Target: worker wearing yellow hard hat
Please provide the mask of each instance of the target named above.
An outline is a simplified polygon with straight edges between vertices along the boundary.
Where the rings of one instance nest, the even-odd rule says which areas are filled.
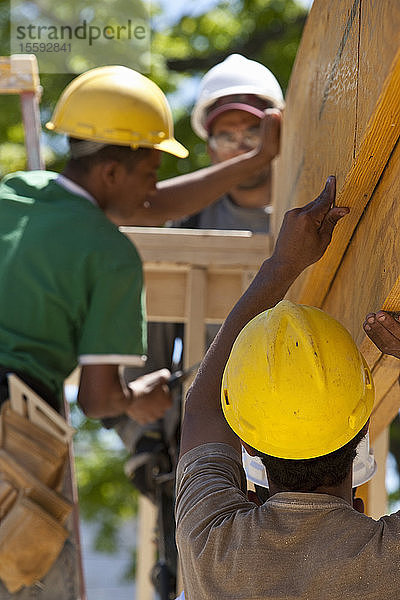
[[[177,542],[181,561],[183,586],[187,599],[206,600],[293,598],[313,600],[396,596],[400,581],[397,566],[400,523],[398,513],[376,521],[360,514],[361,502],[353,498],[352,465],[359,445],[366,436],[374,399],[373,380],[367,365],[347,331],[336,320],[317,308],[297,305],[283,299],[290,286],[305,268],[321,258],[330,241],[336,222],[347,214],[348,209],[334,206],[335,186],[333,178],[329,178],[323,192],[314,202],[286,214],[272,257],[265,261],[249,288],[230,313],[208,353],[188,394],[182,430],[181,453],[177,471],[177,498],[176,502]],[[269,482],[270,497],[262,506],[248,499],[246,481],[241,461],[241,445],[251,454],[259,456],[265,466]],[[400,356],[400,325],[390,315],[369,315],[364,327],[371,337],[394,353],[393,335],[397,335],[397,356]]]

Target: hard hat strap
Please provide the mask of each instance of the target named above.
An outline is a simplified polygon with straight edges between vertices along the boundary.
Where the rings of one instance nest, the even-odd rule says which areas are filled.
[[[86,140],[69,140],[70,152],[71,158],[76,159],[93,154],[100,150],[109,144],[102,143]]]

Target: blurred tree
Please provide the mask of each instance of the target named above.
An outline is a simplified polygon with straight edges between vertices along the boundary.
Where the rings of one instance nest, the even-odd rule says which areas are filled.
[[[204,145],[191,130],[189,118],[196,84],[204,72],[233,52],[239,52],[248,57],[266,64],[274,73],[285,91],[306,16],[306,10],[294,0],[222,0],[206,13],[195,17],[185,14],[167,29],[160,29],[163,13],[156,2],[153,7],[150,76],[170,97],[174,110],[177,137],[193,151],[186,160],[178,160],[171,156],[165,156],[160,172],[160,179],[191,171],[209,164]],[[41,73],[41,82],[44,91],[41,103],[42,123],[46,122],[61,91],[72,78],[76,64],[84,70],[94,64],[85,56],[76,56],[62,65],[66,72],[54,74]],[[3,96],[0,100],[2,108],[0,112],[0,140],[19,144],[16,166],[20,167],[24,155],[20,108],[14,97]],[[66,4],[40,0],[42,18],[51,12],[52,22],[72,24],[87,6],[86,0],[75,0]],[[9,55],[9,39],[10,9],[9,0],[0,0],[0,54]],[[65,159],[66,146],[59,143],[59,137],[45,132],[43,140],[45,145],[51,145],[53,152],[47,167],[58,170]],[[100,5],[113,22],[125,22],[126,0],[110,0]],[[113,48],[112,61],[135,68],[136,54],[131,52],[128,45],[122,43]],[[4,162],[0,152],[0,176],[10,170],[10,160]],[[140,11],[140,5],[147,3],[135,1],[135,15],[146,15],[146,10]],[[15,127],[21,127],[18,141],[11,139],[10,126],[15,136]],[[104,50],[99,49],[102,64],[107,64]],[[33,4],[23,0],[18,0],[18,4]]]

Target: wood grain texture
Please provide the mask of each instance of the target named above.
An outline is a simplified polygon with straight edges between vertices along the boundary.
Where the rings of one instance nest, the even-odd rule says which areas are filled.
[[[272,236],[265,234],[254,234],[249,231],[175,229],[154,227],[121,227],[120,229],[136,246],[144,263],[157,263],[179,265],[188,265],[208,268],[212,266],[221,267],[259,267],[263,260],[272,254]]]
[[[364,334],[361,326],[366,314],[380,309],[384,305],[387,298],[397,298],[396,284],[400,270],[400,238],[398,228],[400,220],[400,180],[398,175],[400,171],[400,143],[395,149],[390,159],[369,203],[360,220],[334,279],[330,284],[330,289],[322,305],[323,309],[337,318],[349,329],[357,343],[361,344]],[[391,308],[395,309],[394,301],[391,301]]]
[[[307,274],[297,295],[300,302],[318,306],[322,305],[348,246],[352,236],[376,188],[400,136],[400,52],[398,52],[381,94],[375,111],[368,124],[365,136],[361,144],[357,157],[345,179],[343,187],[337,194],[337,204],[350,207],[350,214],[338,224],[333,240],[324,256]]]
[[[339,0],[334,3],[323,0],[315,0],[306,24],[289,85],[282,129],[281,155],[277,161],[274,188],[274,209],[273,230],[276,237],[284,214],[289,208],[305,204],[318,195],[324,180],[331,174],[336,174],[338,188],[342,187],[344,179],[352,164],[354,151],[354,135],[356,119],[359,30],[359,12],[360,0]]]
[[[370,435],[372,442],[387,428],[396,416],[400,407],[400,388],[398,378],[398,366],[397,368],[397,376],[395,379],[393,384],[384,396],[380,401],[378,406],[374,409],[370,426]],[[391,371],[390,376],[392,375],[393,371]]]
[[[357,111],[357,119],[355,137],[355,158],[365,134],[368,121],[373,112],[381,91],[399,47],[400,17],[399,3],[395,1],[378,2],[374,0],[362,0],[360,6],[360,32],[359,55],[358,84]]]

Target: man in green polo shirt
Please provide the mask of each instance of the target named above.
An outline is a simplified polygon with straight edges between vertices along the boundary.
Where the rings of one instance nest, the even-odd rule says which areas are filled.
[[[160,89],[145,77],[127,68],[117,66],[94,69],[76,78],[62,94],[48,128],[67,134],[70,138],[71,158],[62,175],[43,171],[16,173],[4,178],[0,185],[0,350],[1,399],[7,398],[7,372],[15,372],[57,410],[61,406],[63,381],[78,364],[82,366],[78,402],[87,415],[94,418],[125,414],[142,423],[161,417],[172,403],[167,386],[168,370],[159,371],[126,386],[119,377],[119,364],[139,364],[145,351],[143,285],[141,262],[136,249],[117,228],[154,190],[162,150],[184,158],[187,150],[174,139],[170,109]],[[0,582],[0,598],[77,600],[79,596],[75,582],[75,567],[69,543],[41,583],[12,594]]]
[[[21,374],[55,406],[61,402],[63,381],[79,362],[82,368],[79,402],[86,414],[95,417],[125,413],[139,421],[152,420],[164,413],[171,401],[165,383],[168,373],[161,372],[149,383],[124,387],[119,379],[118,368],[121,364],[133,365],[141,362],[145,349],[142,268],[137,251],[113,223],[122,220],[154,190],[161,150],[183,157],[188,153],[173,137],[172,121],[167,102],[159,87],[143,76],[125,67],[104,67],[90,71],[75,79],[62,94],[48,128],[70,135],[71,159],[62,175],[46,172],[15,173],[3,179],[0,189],[0,366]]]

